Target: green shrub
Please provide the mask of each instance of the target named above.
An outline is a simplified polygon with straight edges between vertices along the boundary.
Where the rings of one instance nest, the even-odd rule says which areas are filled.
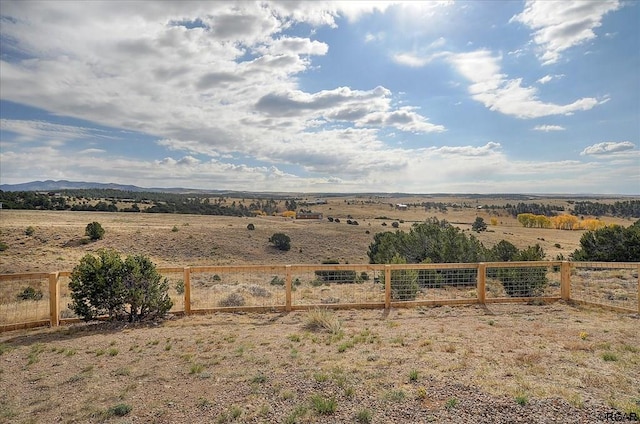
[[[129,414],[132,409],[131,405],[125,404],[118,404],[108,409],[107,414],[109,416],[116,416],[121,417],[126,415]]]
[[[42,299],[43,298],[43,294],[41,290],[37,290],[30,286],[25,288],[24,289],[24,290],[16,296],[17,300],[21,300],[23,301],[30,300],[37,301]]]
[[[25,235],[30,236],[32,236],[35,232],[35,228],[32,226],[28,226],[25,231]]]
[[[547,267],[498,268],[495,272],[495,278],[500,280],[507,295],[511,297],[533,297],[541,295],[547,282]],[[540,261],[544,259],[544,252],[542,248],[536,244],[516,253],[512,258],[513,261]]]
[[[319,414],[325,415],[329,415],[334,414],[337,408],[337,401],[333,398],[326,398],[320,395],[316,394],[311,397],[311,403],[314,410]]]
[[[283,286],[285,285],[285,281],[284,279],[274,275],[270,282],[270,285],[274,285]]]
[[[571,259],[575,261],[629,262],[636,262],[640,261],[640,219],[628,227],[624,227],[617,225],[612,225],[593,231],[589,231],[583,234],[580,240],[580,249],[578,249],[571,255]]]
[[[416,297],[419,290],[418,282],[418,272],[414,270],[391,270],[391,295],[393,300],[414,300]],[[406,260],[398,255],[395,255],[390,262],[392,264],[406,264]],[[381,275],[381,280],[382,284],[386,284],[384,272]]]
[[[181,279],[176,282],[175,287],[176,292],[181,295],[184,294],[185,290],[185,288],[184,281]]]
[[[478,233],[483,232],[481,231],[486,231],[487,227],[487,225],[482,217],[477,217],[472,225],[472,230]]]
[[[321,270],[319,271],[315,271],[315,275],[324,282],[341,284],[346,283],[355,283],[357,275],[355,271],[351,270],[327,271]],[[339,264],[339,261],[334,259],[323,260],[322,263],[323,265]]]
[[[286,251],[290,250],[290,237],[283,233],[275,233],[269,238],[269,242],[274,244],[275,247],[280,250],[285,251]]]
[[[8,249],[8,245],[5,242],[1,241],[0,242],[0,252],[4,251]]]
[[[167,278],[163,280],[152,262],[146,257],[139,255],[127,257],[124,262],[116,251],[102,249],[97,252],[97,257],[90,254],[85,255],[77,266],[73,269],[69,286],[71,290],[72,303],[68,306],[79,316],[87,321],[106,314],[110,319],[135,321],[147,318],[155,319],[162,316],[169,311],[173,304],[168,295],[169,284]]]
[[[96,240],[102,239],[104,237],[105,231],[99,222],[93,222],[89,224],[88,224],[85,229],[85,235],[87,235],[90,239],[95,241]]]
[[[358,412],[355,417],[357,422],[363,424],[368,424],[372,422],[372,415],[371,411],[367,409],[363,409]]]
[[[251,231],[255,230],[255,225],[252,223],[251,223],[247,225],[247,230],[251,230]]]

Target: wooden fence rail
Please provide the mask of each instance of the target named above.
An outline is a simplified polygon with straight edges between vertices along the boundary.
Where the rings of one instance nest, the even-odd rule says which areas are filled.
[[[318,308],[389,308],[437,305],[460,305],[564,300],[640,314],[640,263],[604,263],[557,261],[540,261],[536,262],[490,262],[482,263],[359,265],[267,265],[172,267],[157,267],[160,273],[173,281],[176,288],[171,294],[176,306],[171,313],[182,314],[209,313],[219,311],[288,311]],[[68,308],[68,280],[72,273],[64,271],[47,273],[0,274],[0,332],[14,329],[48,325],[54,327],[61,324],[80,321]],[[30,301],[19,300],[19,291],[25,284],[46,288],[33,303],[48,309],[49,320],[42,319],[42,314],[29,315]],[[222,302],[223,294],[235,293],[242,299],[241,293],[255,300],[253,304]],[[545,282],[543,289],[531,294],[526,286],[542,274]],[[10,283],[18,288],[17,294],[9,288]],[[265,276],[272,276],[271,282],[266,281]],[[410,286],[420,280],[420,285]],[[511,291],[506,291],[508,281]]]

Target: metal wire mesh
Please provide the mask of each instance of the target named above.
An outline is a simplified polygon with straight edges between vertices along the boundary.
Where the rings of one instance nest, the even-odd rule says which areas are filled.
[[[233,308],[285,308],[287,304],[286,281],[291,278],[291,307],[355,305],[381,307],[386,299],[386,275],[390,276],[390,297],[392,303],[454,301],[458,303],[475,303],[478,298],[478,269],[485,269],[485,297],[496,301],[538,297],[560,298],[562,273],[560,262],[521,263],[456,264],[335,265],[249,266],[192,267],[189,272],[191,311]],[[597,263],[579,262],[570,264],[570,299],[635,312],[638,308],[639,265],[635,263]],[[6,329],[15,326],[46,322],[50,319],[49,273],[2,275],[0,281],[0,325]],[[169,282],[169,294],[173,301],[172,312],[184,311],[185,275],[183,268],[167,268],[158,270]],[[70,272],[61,272],[58,278],[60,296],[58,302],[61,319],[78,318],[69,306],[72,300],[69,288]]]
[[[581,262],[572,264],[571,281],[571,298],[575,300],[604,305],[634,311],[638,311],[638,279],[639,265],[634,263],[602,263]]]
[[[354,304],[371,304],[376,303],[383,304],[385,298],[384,285],[380,281],[380,271],[371,267],[354,265],[348,268],[344,266],[334,267],[305,267],[301,270],[296,269],[292,270],[292,306],[311,305]]]
[[[391,287],[393,300],[409,300],[413,291],[413,285],[412,281],[415,275],[418,289],[415,300],[420,301],[437,301],[467,299],[477,298],[477,267],[466,265],[439,264],[415,270],[397,271],[391,271]],[[393,288],[397,285],[398,289]]]
[[[158,269],[163,279],[167,279],[169,287],[168,294],[173,303],[171,310],[171,312],[179,312],[184,311],[184,293],[185,289],[184,282],[184,274],[183,270],[174,270]]]
[[[560,297],[561,279],[560,266],[538,266],[525,264],[518,266],[494,266],[488,265],[486,271],[486,298],[520,298],[543,297]]]
[[[191,310],[233,307],[267,307],[284,306],[285,302],[284,273],[284,267],[274,267],[265,269],[264,267],[221,267],[215,270],[192,268],[190,272],[191,290]]]
[[[49,299],[48,276],[40,274],[34,274],[33,276],[25,275],[13,280],[0,281],[0,325],[23,324],[49,319],[50,309]]]
[[[59,288],[60,292],[59,303],[60,319],[71,319],[80,318],[71,308],[70,306],[72,302],[71,291],[69,284],[71,280],[69,273],[60,273],[58,280]]]

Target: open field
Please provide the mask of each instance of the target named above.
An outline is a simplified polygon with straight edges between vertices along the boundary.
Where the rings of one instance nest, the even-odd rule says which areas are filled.
[[[369,196],[361,198],[353,197],[328,198],[328,204],[310,207],[326,216],[324,220],[294,220],[281,217],[240,218],[236,217],[163,214],[0,210],[0,240],[9,247],[0,254],[0,273],[70,271],[86,253],[105,247],[113,248],[126,255],[141,253],[148,256],[159,266],[176,266],[299,263],[316,264],[328,258],[338,259],[343,263],[368,263],[366,251],[376,232],[392,231],[391,222],[403,220],[398,229],[407,231],[412,224],[434,216],[451,222],[468,232],[476,216],[481,216],[488,224],[493,216],[499,221],[497,226],[489,226],[488,231],[474,235],[488,247],[504,239],[521,248],[538,243],[544,248],[548,259],[555,259],[558,254],[567,256],[577,248],[583,231],[523,228],[513,217],[496,215],[487,210],[478,210],[474,199],[448,197],[424,198],[378,198]],[[397,203],[418,203],[423,201],[468,204],[469,207],[442,212],[415,207],[400,212],[391,206]],[[106,231],[105,239],[93,243],[83,245],[84,229],[91,221],[99,221]],[[274,232],[283,232],[291,237],[291,250],[285,253],[276,250],[267,241]],[[566,199],[543,199],[536,202],[568,206]],[[506,199],[481,199],[478,204],[505,204]],[[605,222],[629,225],[634,221],[605,217]],[[345,224],[348,215],[359,222],[358,226]],[[338,224],[326,221],[328,216],[340,218],[342,222]],[[36,231],[30,237],[24,233],[29,225]],[[248,232],[246,225],[253,222],[257,230]],[[226,199],[230,202],[243,199]]]
[[[187,422],[395,422],[570,423],[613,422],[611,413],[640,414],[640,327],[637,316],[557,303],[543,306],[503,305],[402,309],[385,312],[379,310],[338,311],[322,317],[334,332],[310,329],[307,324],[318,316],[316,311],[284,314],[218,314],[172,319],[153,326],[127,326],[107,323],[5,333],[0,336],[0,421],[25,423],[54,422],[143,422],[164,423]]]
[[[323,312],[331,331],[306,326],[320,311],[280,313],[222,313],[169,319],[157,325],[81,324],[61,328],[13,331],[0,334],[0,422],[166,422],[401,422],[572,423],[608,422],[640,415],[640,324],[638,314],[620,313],[558,302],[544,305],[498,304],[401,309]],[[411,224],[433,216],[448,220],[468,232],[476,215],[488,221],[495,216],[474,207],[441,213],[422,209],[396,210],[388,203],[411,203],[411,198],[359,204],[349,199],[331,198],[329,204],[312,207],[327,216],[340,217],[342,224],[271,217],[242,218],[213,216],[84,212],[0,211],[0,240],[8,246],[0,255],[0,273],[70,271],[85,254],[107,246],[125,254],[146,254],[160,267],[266,264],[318,264],[329,257],[353,264],[367,264],[367,249],[376,232],[393,230],[391,222],[402,219],[400,229],[408,230]],[[194,307],[216,307],[225,296],[240,290],[248,301],[282,304],[284,289],[269,276],[243,271],[237,274],[196,273],[191,280]],[[488,247],[504,238],[520,248],[540,243],[550,259],[574,252],[583,232],[522,228],[513,217],[498,216],[499,224],[476,236]],[[597,267],[576,269],[572,279],[580,299],[605,293],[612,302],[628,302],[633,309],[636,296],[628,297],[638,280],[637,270],[601,270]],[[382,302],[385,294],[372,278],[360,284],[313,285],[313,271],[295,275],[302,283],[293,294],[293,304],[356,300]],[[429,289],[419,296],[474,299],[476,287],[463,285],[455,289]],[[48,318],[47,278],[31,282],[45,293],[45,299],[17,303]],[[85,224],[98,220],[106,230],[105,239],[91,243],[83,242]],[[274,232],[285,232],[293,240],[290,252],[277,251],[267,241]],[[501,284],[487,280],[487,298],[504,296]],[[560,275],[550,270],[549,296],[558,296]],[[180,299],[174,288],[182,276],[181,271],[171,278],[172,298]],[[349,214],[360,223],[356,226],[344,224]],[[628,226],[633,221],[604,219]],[[18,292],[26,282],[11,283]],[[35,227],[32,236],[24,233],[28,226]],[[248,222],[257,226],[253,232],[246,229]],[[64,279],[61,296],[66,296]]]

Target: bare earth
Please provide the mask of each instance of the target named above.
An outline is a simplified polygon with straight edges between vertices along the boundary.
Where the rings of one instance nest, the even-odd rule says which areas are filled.
[[[342,329],[334,334],[304,329],[309,312],[282,314],[218,314],[170,319],[158,325],[131,327],[106,323],[5,333],[0,336],[0,420],[7,422],[149,422],[158,423],[211,422],[386,422],[573,423],[605,422],[616,411],[638,413],[640,394],[640,327],[637,316],[559,304],[540,306],[493,305],[486,309],[474,306],[382,311],[336,311]],[[335,400],[335,412],[324,413],[314,407],[313,399]],[[132,409],[120,419],[110,409],[122,404]],[[616,360],[605,360],[605,355],[613,355]]]
[[[83,324],[60,328],[0,333],[0,422],[37,423],[62,422],[151,422],[155,423],[212,422],[365,422],[572,423],[611,422],[640,415],[640,323],[637,316],[559,303],[548,305],[504,305],[426,308],[384,311],[338,311],[332,316],[342,324],[335,333],[310,331],[304,327],[311,313],[222,314],[171,318],[157,325]],[[420,210],[396,211],[386,202],[374,204],[349,204],[346,199],[332,199],[330,203],[313,209],[341,219],[343,223],[292,220],[279,217],[240,218],[211,216],[27,211],[0,211],[0,240],[9,247],[0,254],[0,273],[70,271],[85,254],[107,246],[126,254],[145,253],[159,266],[319,263],[328,257],[351,263],[368,263],[366,252],[376,232],[392,230],[392,221],[402,219],[401,230],[432,216],[454,222],[467,232],[476,215],[489,222],[493,214],[469,209],[444,214]],[[477,236],[487,247],[504,238],[520,247],[540,243],[551,260],[560,252],[566,256],[578,247],[581,231],[524,229],[512,218],[500,215],[498,225]],[[84,228],[90,222],[99,221],[106,231],[104,240],[83,245]],[[275,250],[266,240],[279,230],[291,236],[292,248],[288,253]],[[347,215],[353,216],[361,225],[345,225]],[[34,226],[34,235],[24,235],[27,226]],[[255,223],[256,231],[247,231],[247,223]],[[392,204],[412,199],[391,199]],[[627,226],[631,221],[611,220]]]

